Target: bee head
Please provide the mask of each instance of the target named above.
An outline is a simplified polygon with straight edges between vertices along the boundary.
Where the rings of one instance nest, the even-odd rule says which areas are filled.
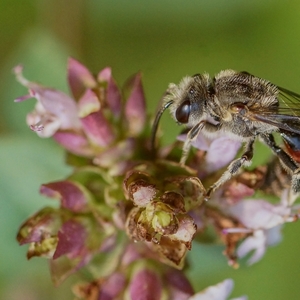
[[[210,80],[208,74],[201,75],[197,74],[192,77],[188,76],[183,78],[178,85],[171,83],[168,88],[163,98],[161,107],[157,113],[152,129],[152,149],[154,149],[155,138],[160,119],[165,110],[169,108],[172,116],[174,120],[180,124],[184,124],[190,128],[200,122],[203,115],[205,104],[209,97],[210,91],[209,87],[211,86]]]
[[[191,127],[199,122],[203,114],[206,101],[210,98],[210,86],[211,86],[208,74],[201,75],[197,74],[192,77],[184,77],[178,85],[170,84],[166,94],[164,103],[168,103],[169,101],[173,101],[173,103],[170,107],[171,114],[175,121],[181,124],[185,124],[187,127]]]

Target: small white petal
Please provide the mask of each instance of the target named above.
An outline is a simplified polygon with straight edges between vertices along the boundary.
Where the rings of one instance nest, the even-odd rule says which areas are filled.
[[[282,241],[282,235],[281,228],[282,230],[282,225],[277,225],[279,226],[276,226],[267,230],[266,231],[266,241],[267,245],[275,245]]]
[[[238,202],[237,204],[230,207],[230,212],[248,228],[255,229],[268,229],[278,225],[284,223],[291,212],[291,209],[281,205],[274,205],[268,202],[261,200],[256,199],[252,200],[249,199]]]
[[[206,157],[207,171],[212,172],[217,170],[225,166],[231,162],[233,160],[237,153],[241,145],[240,141],[233,140],[227,137],[221,137],[212,141],[208,150],[207,153]]]
[[[233,280],[231,279],[227,279],[223,281],[217,284],[218,285],[211,286],[200,292],[190,297],[188,300],[226,300],[232,291],[234,284]]]
[[[254,251],[253,255],[251,257],[248,261],[249,265],[253,264],[260,260],[263,256],[266,250],[266,238],[265,234],[263,230],[256,230],[253,235],[245,239],[239,247],[238,247],[237,251],[237,255],[240,259],[241,258],[247,255],[249,252]]]

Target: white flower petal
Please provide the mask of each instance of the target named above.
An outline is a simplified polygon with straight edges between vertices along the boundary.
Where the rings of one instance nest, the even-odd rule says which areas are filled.
[[[282,235],[281,228],[282,230],[282,225],[277,225],[279,226],[276,226],[267,230],[266,231],[266,241],[267,245],[275,245],[282,241]]]
[[[266,239],[265,232],[262,230],[256,230],[253,235],[245,239],[239,247],[238,247],[237,251],[237,255],[240,259],[241,258],[247,255],[249,252],[254,251],[253,255],[251,257],[248,261],[249,265],[253,264],[260,260],[264,254],[266,250]]]
[[[79,128],[81,127],[80,120],[79,120],[77,107],[75,101],[70,97],[64,93],[53,89],[40,87],[33,90],[33,95],[43,106],[46,111],[55,116],[61,120],[61,129]]]
[[[189,300],[226,300],[232,291],[233,287],[234,287],[234,283],[232,279],[227,279],[223,281],[217,284],[218,285],[211,286],[189,298]]]
[[[284,223],[286,219],[291,213],[291,209],[281,205],[274,205],[266,201],[257,199],[253,200],[247,200],[241,201],[234,205],[230,207],[230,212],[241,222],[248,228],[255,229],[268,229],[278,225]]]
[[[206,160],[207,168],[206,166],[207,171],[212,172],[217,170],[225,166],[231,162],[235,157],[241,145],[240,141],[229,139],[231,138],[225,137],[221,137],[212,141],[206,155]]]
[[[39,106],[43,107],[38,103],[37,104],[35,110],[28,114],[27,113],[26,121],[29,127],[34,131],[41,137],[47,138],[52,136],[60,127],[61,125],[60,121],[56,116],[48,114],[43,114],[43,110]]]

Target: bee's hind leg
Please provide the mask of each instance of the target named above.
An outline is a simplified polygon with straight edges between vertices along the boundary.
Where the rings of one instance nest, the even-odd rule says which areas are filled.
[[[253,146],[255,139],[256,138],[253,138],[248,141],[245,145],[245,150],[241,157],[231,162],[227,169],[222,175],[219,180],[214,183],[207,191],[205,199],[208,200],[213,192],[232,177],[232,176],[236,175],[242,166],[249,165],[251,162],[253,155]]]
[[[299,193],[300,191],[300,170],[299,168],[293,172],[292,176],[291,187],[294,193]]]
[[[282,165],[285,170],[290,174],[291,174],[291,187],[292,191],[296,194],[300,192],[300,168],[298,164],[294,161],[292,157],[285,152],[282,148],[276,145],[274,138],[271,134],[267,135],[261,135],[261,136],[263,140],[279,158]]]

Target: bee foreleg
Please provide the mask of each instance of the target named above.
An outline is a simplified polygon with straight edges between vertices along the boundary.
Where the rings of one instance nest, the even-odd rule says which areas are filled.
[[[213,192],[232,177],[232,176],[236,175],[242,166],[250,164],[253,156],[253,146],[255,139],[256,138],[253,138],[248,141],[245,145],[245,150],[241,157],[236,159],[230,163],[226,170],[219,179],[219,180],[214,183],[207,191],[206,196],[206,201],[210,197]]]
[[[188,133],[185,141],[183,146],[181,159],[180,160],[180,164],[182,164],[184,165],[185,163],[191,147],[191,142],[196,139],[200,131],[204,126],[206,123],[205,121],[201,121],[193,127],[191,129]]]
[[[267,135],[261,135],[261,136],[263,140],[271,149],[278,157],[285,170],[290,173],[292,178],[291,187],[294,193],[299,193],[300,191],[300,169],[298,164],[294,161],[292,157],[285,152],[282,148],[277,145],[276,144],[274,138],[271,134]]]

